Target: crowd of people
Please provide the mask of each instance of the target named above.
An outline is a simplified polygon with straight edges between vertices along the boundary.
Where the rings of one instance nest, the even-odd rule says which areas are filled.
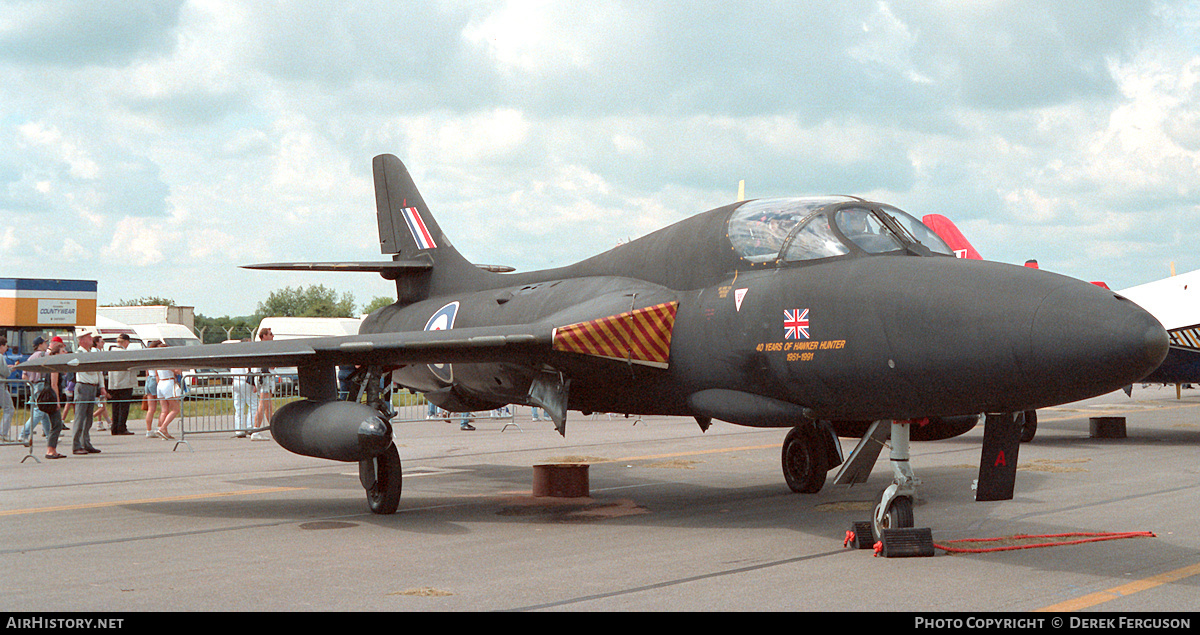
[[[67,457],[57,450],[62,433],[71,430],[71,454],[83,456],[102,452],[92,444],[91,433],[93,426],[102,431],[108,429],[113,436],[134,435],[127,424],[140,371],[119,371],[70,373],[23,371],[21,377],[31,388],[31,415],[15,440],[10,435],[15,408],[9,392],[0,384],[0,441],[32,444],[31,438],[39,423],[47,440],[45,458],[56,459]],[[268,369],[232,368],[231,372],[235,437],[256,440],[271,440],[264,429],[269,427],[274,408],[275,378]],[[144,397],[141,402],[147,438],[174,440],[169,427],[182,416],[182,368],[146,370]],[[69,352],[62,338],[55,335],[48,340],[37,336],[30,360]],[[104,349],[104,342],[98,331],[83,327],[77,333],[77,353],[87,354]],[[0,335],[0,377],[8,377],[12,370],[4,360],[8,340]],[[470,423],[472,413],[461,413],[460,429],[468,431],[476,430]],[[430,402],[427,418],[451,418]],[[116,346],[125,350],[130,344],[129,335],[117,335]],[[260,341],[271,341],[275,337],[268,327],[258,333]],[[506,406],[494,411],[493,417],[511,417],[511,410]],[[151,340],[146,348],[169,346],[160,340]],[[539,421],[539,408],[532,409],[532,420]],[[70,429],[64,423],[74,413]]]
[[[102,452],[92,444],[91,432],[94,425],[99,430],[109,429],[114,436],[134,435],[128,428],[128,420],[139,371],[121,371],[68,373],[23,371],[20,378],[30,385],[31,415],[15,440],[10,435],[15,409],[6,386],[0,386],[0,417],[0,440],[32,444],[32,434],[40,423],[46,440],[45,459],[58,459],[67,457],[58,448],[63,431],[71,430],[71,454],[83,456]],[[145,414],[146,438],[174,440],[169,427],[182,415],[182,369],[146,370],[145,395],[141,403]],[[268,426],[273,410],[272,395],[274,387],[269,377],[257,382],[254,404],[253,424],[255,428]],[[48,340],[42,337],[35,338],[29,360],[69,352],[62,338],[56,335]],[[85,328],[77,332],[77,353],[85,354],[103,350],[103,338],[93,329]],[[115,344],[122,349],[129,347],[130,337],[120,333]],[[238,411],[238,429],[247,429],[250,418]],[[7,339],[0,335],[0,360],[7,349]],[[166,347],[164,342],[155,340],[148,343],[147,348]],[[12,370],[5,362],[0,362],[5,373],[2,377],[8,377]],[[271,438],[263,433],[256,433],[251,437],[262,441]],[[65,422],[73,409],[75,414],[68,429]],[[263,340],[272,336],[267,329]]]

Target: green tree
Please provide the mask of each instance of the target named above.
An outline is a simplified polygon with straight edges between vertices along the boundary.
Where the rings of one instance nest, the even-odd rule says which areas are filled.
[[[220,343],[228,339],[246,339],[250,338],[256,323],[251,316],[233,318],[226,316],[218,318],[212,318],[198,314],[195,317],[195,329],[205,344]]]
[[[121,299],[114,306],[177,306],[174,300],[153,296],[146,297],[129,300]]]
[[[372,313],[376,310],[395,303],[395,299],[387,296],[377,296],[365,305],[362,312],[366,314]]]
[[[273,291],[265,301],[259,303],[255,316],[257,322],[266,317],[353,317],[355,307],[354,296],[348,292],[344,292],[339,298],[336,290],[320,285],[311,285],[307,287],[287,287]]]

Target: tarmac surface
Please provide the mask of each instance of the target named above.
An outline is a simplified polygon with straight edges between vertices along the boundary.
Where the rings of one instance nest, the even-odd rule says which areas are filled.
[[[275,445],[212,434],[189,436],[190,450],[167,441],[92,432],[101,454],[21,463],[25,447],[0,447],[0,596],[6,611],[58,614],[186,610],[195,611],[792,611],[1020,612],[1040,610],[1089,612],[1194,611],[1200,604],[1200,534],[1195,529],[1200,492],[1200,390],[1136,386],[1131,399],[1120,393],[1040,411],[1037,438],[1021,447],[1014,500],[983,503],[972,500],[984,427],[952,440],[913,444],[913,468],[922,482],[915,511],[917,527],[930,527],[937,545],[964,539],[1089,532],[1153,532],[1154,536],[971,554],[938,551],[933,558],[886,558],[842,545],[851,522],[869,519],[879,493],[892,480],[886,449],[867,484],[851,487],[827,485],[818,495],[793,494],[780,472],[780,446],[787,430],[745,428],[717,422],[704,434],[691,418],[569,417],[566,439],[520,407],[516,427],[480,418],[473,433],[439,420],[395,424],[405,475],[399,513],[385,517],[370,514],[354,465],[292,455]],[[589,463],[589,498],[532,498],[532,465],[557,462]],[[1126,416],[1127,439],[1089,439],[1089,416]],[[39,435],[32,454],[45,454]],[[841,440],[847,455],[857,440]],[[68,433],[59,451],[70,451]]]

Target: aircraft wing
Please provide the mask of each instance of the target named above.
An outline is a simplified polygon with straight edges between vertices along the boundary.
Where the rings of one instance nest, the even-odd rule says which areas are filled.
[[[295,339],[264,342],[234,343],[59,355],[42,357],[20,364],[17,369],[36,372],[93,372],[98,371],[161,368],[254,368],[300,366],[316,364],[338,365],[479,362],[510,359],[516,354],[538,350],[549,350],[553,341],[553,329],[548,325],[523,325],[477,327],[446,330],[364,334],[349,336]]]

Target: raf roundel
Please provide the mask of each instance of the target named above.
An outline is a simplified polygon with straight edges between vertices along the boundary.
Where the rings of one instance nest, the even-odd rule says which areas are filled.
[[[452,329],[460,303],[456,301],[443,306],[431,316],[424,327],[424,331],[448,330]],[[448,383],[453,383],[453,372],[451,364],[431,364],[427,366],[438,379]]]

